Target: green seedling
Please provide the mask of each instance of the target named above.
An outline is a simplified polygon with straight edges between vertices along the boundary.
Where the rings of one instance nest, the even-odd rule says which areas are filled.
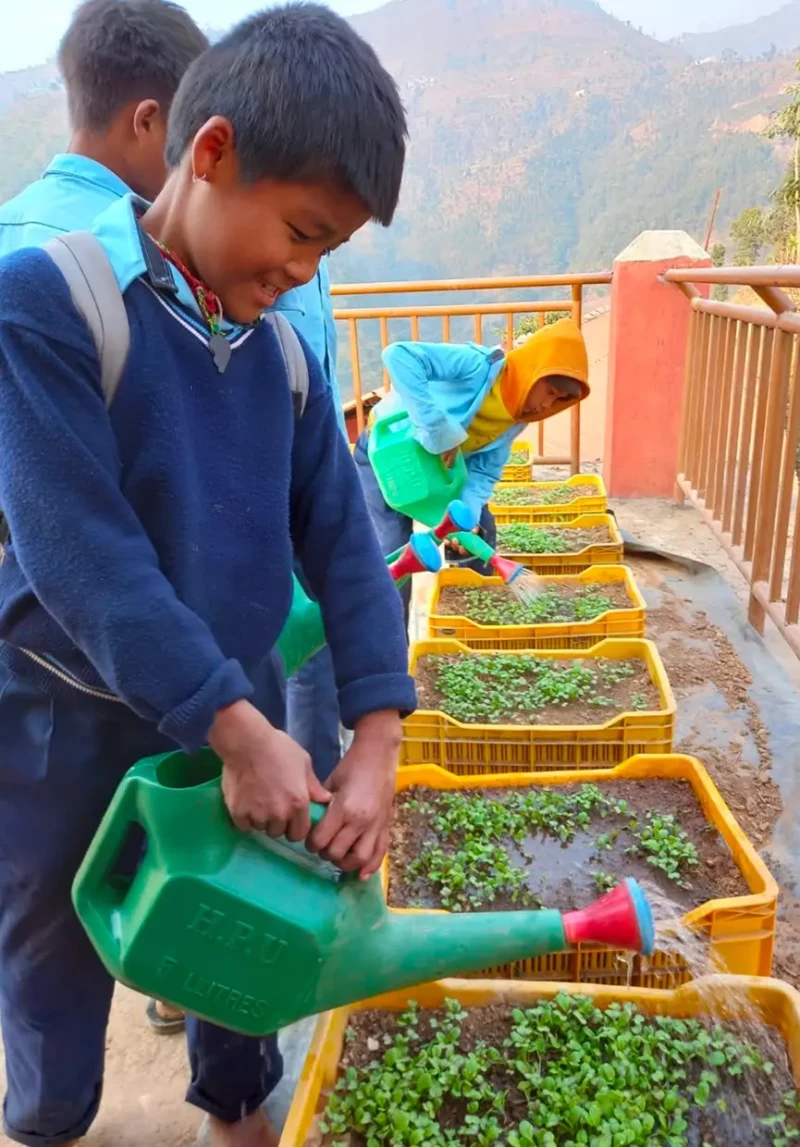
[[[423,883],[435,906],[454,911],[471,911],[488,907],[502,899],[524,908],[542,904],[531,891],[531,859],[525,851],[528,840],[538,834],[569,844],[579,832],[588,832],[599,819],[609,825],[594,841],[596,856],[622,856],[621,833],[637,842],[625,851],[641,852],[670,879],[686,888],[684,871],[698,863],[697,853],[674,817],[656,818],[650,813],[643,829],[633,817],[628,802],[609,796],[601,786],[585,784],[568,789],[538,786],[489,798],[479,791],[445,793],[431,792],[426,800],[410,800],[406,806],[430,825],[432,842],[408,867],[409,876]],[[619,883],[619,877],[593,871],[592,878],[603,877],[602,892]],[[654,851],[652,840],[661,838],[664,819],[670,822],[670,839]]]
[[[528,600],[521,600],[511,591],[505,588],[490,589],[468,588],[463,591],[465,615],[477,624],[498,626],[517,625],[533,625],[547,623],[567,623],[592,621],[614,608],[612,600],[599,591],[589,587],[582,588],[574,592],[572,596],[565,596],[558,586],[549,586]]]
[[[642,663],[633,661],[585,660],[555,661],[528,655],[495,654],[484,656],[437,656],[430,659],[436,670],[435,685],[441,697],[441,709],[452,717],[466,723],[502,723],[515,720],[523,713],[535,724],[538,711],[555,708],[566,708],[581,702],[600,708],[609,708],[615,703],[606,696],[606,690],[616,687],[635,675]]]
[[[688,889],[692,886],[685,878],[684,869],[698,867],[699,861],[697,850],[675,816],[648,812],[645,825],[638,835],[638,843],[627,850],[632,853],[643,854],[649,864],[665,873],[669,879],[681,887]]]
[[[514,523],[499,526],[497,532],[499,552],[510,554],[555,554],[575,552],[576,546],[574,532],[567,531],[553,528],[542,528],[523,523]]]
[[[582,497],[596,495],[595,489],[588,485],[570,485],[565,483],[548,488],[544,488],[533,485],[525,487],[509,488],[496,487],[491,499],[495,504],[503,506],[540,506],[566,505]]]
[[[480,1019],[469,1017],[458,1001],[447,1000],[440,1012],[422,1012],[415,1003],[396,1019],[393,1031],[363,1067],[348,1066],[340,1075],[318,1128],[331,1144],[362,1143],[367,1147],[495,1147],[683,1147],[700,1142],[693,1131],[701,1115],[707,1128],[720,1120],[720,1135],[707,1130],[702,1147],[725,1147],[725,1093],[746,1087],[756,1106],[752,1118],[772,1140],[772,1147],[786,1147],[800,1136],[800,1105],[794,1090],[781,1097],[773,1065],[755,1045],[724,1026],[691,1019],[646,1016],[630,1004],[597,1008],[590,999],[560,993],[554,1000],[511,1010],[501,1021],[495,1016],[491,1038],[480,1038]]]

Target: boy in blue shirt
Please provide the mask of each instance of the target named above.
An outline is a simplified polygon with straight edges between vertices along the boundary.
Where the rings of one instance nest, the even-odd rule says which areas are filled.
[[[408,414],[416,440],[430,453],[440,455],[449,466],[459,449],[463,451],[468,477],[460,498],[470,506],[489,545],[495,545],[496,530],[488,502],[508,460],[513,442],[529,426],[570,408],[588,396],[588,357],[582,333],[573,319],[563,319],[545,327],[508,352],[472,344],[397,342],[384,349],[383,360],[393,387],[372,413],[371,419],[401,410]],[[408,541],[414,523],[386,503],[368,459],[368,429],[360,436],[354,455],[382,550],[390,554]],[[401,591],[407,615],[410,599],[410,586]]]
[[[0,207],[0,255],[46,242],[57,234],[91,229],[97,216],[114,201],[132,191],[149,201],[156,198],[167,176],[164,154],[169,110],[181,79],[191,62],[208,47],[208,40],[184,9],[166,0],[87,0],[76,11],[59,47],[58,62],[66,89],[71,135],[67,153],[56,155],[41,178]]]
[[[172,108],[167,151],[170,179],[152,206],[124,197],[101,216],[95,227],[124,295],[131,335],[130,353],[112,407],[104,406],[96,348],[47,252],[24,249],[0,262],[0,496],[12,533],[0,576],[0,980],[8,1088],[4,1121],[10,1139],[27,1144],[72,1144],[88,1132],[100,1102],[105,1028],[113,987],[70,908],[70,882],[122,774],[142,755],[210,743],[223,761],[222,795],[237,826],[301,841],[347,871],[374,874],[386,850],[402,715],[414,707],[401,613],[319,365],[307,354],[311,388],[304,414],[295,420],[285,362],[273,329],[258,318],[284,292],[313,278],[323,253],[345,241],[371,216],[388,225],[397,204],[405,151],[405,121],[397,90],[370,48],[340,19],[317,5],[293,5],[248,19],[191,65]],[[324,790],[313,776],[309,756],[283,733],[269,657],[290,606],[293,551],[321,604],[336,670],[343,721],[355,730],[353,743]],[[250,1040],[190,1019],[191,1102],[209,1114],[213,1147],[268,1147],[275,1139],[259,1110],[280,1069],[274,1040]],[[325,817],[311,832],[308,805],[313,798],[329,805]]]

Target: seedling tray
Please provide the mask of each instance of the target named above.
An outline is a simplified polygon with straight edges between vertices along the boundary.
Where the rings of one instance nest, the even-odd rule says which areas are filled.
[[[640,756],[610,771],[551,774],[457,777],[435,766],[400,769],[395,790],[399,793],[418,787],[441,791],[468,791],[591,783],[602,787],[619,781],[688,781],[707,821],[725,842],[748,894],[712,899],[687,911],[678,924],[697,933],[708,942],[710,966],[729,973],[762,976],[771,974],[776,923],[778,885],[729,809],[706,769],[696,758],[671,754],[663,757]],[[672,947],[662,942],[652,957],[631,959],[619,950],[595,945],[579,945],[576,949],[490,969],[485,975],[505,979],[557,980],[579,983],[630,984],[651,988],[675,988],[693,977],[685,946]],[[382,870],[385,891],[390,891],[390,855]],[[593,868],[613,867],[613,860],[599,859]],[[554,864],[558,864],[558,848],[555,844]]]
[[[584,514],[604,514],[607,509],[607,497],[603,479],[598,475],[579,475],[562,482],[532,483],[528,482],[502,485],[504,492],[518,489],[531,491],[531,496],[536,499],[529,504],[521,505],[511,505],[499,502],[494,499],[490,500],[490,508],[498,525],[519,522],[531,524],[555,524],[569,522]],[[570,500],[549,504],[546,499],[550,493],[565,487],[580,489],[593,488],[593,493],[578,494]]]
[[[654,644],[640,639],[609,639],[582,651],[558,650],[537,651],[537,658],[559,660],[599,659],[616,660],[638,659],[646,662],[651,680],[659,692],[660,706],[657,711],[632,711],[619,714],[602,723],[579,725],[529,725],[466,724],[439,710],[420,710],[404,720],[401,765],[435,764],[459,775],[516,772],[533,772],[559,768],[610,768],[637,754],[664,754],[672,751],[676,705],[662,661]],[[473,650],[452,639],[415,642],[411,649],[410,670],[412,677],[422,656],[465,654],[478,657],[491,655],[491,650]],[[510,651],[510,656],[525,656],[519,651]]]
[[[621,564],[623,560],[623,540],[614,518],[607,514],[587,514],[564,523],[552,523],[541,525],[543,529],[551,528],[565,531],[594,529],[606,527],[609,537],[609,542],[595,542],[576,552],[560,553],[537,553],[515,552],[498,543],[498,552],[516,561],[540,575],[550,575],[555,576],[579,573],[595,565]]]
[[[299,1147],[324,1141],[315,1123],[327,1106],[329,1095],[338,1078],[346,1043],[346,1032],[351,1018],[361,1012],[404,1013],[413,1000],[421,1011],[444,1009],[447,1000],[456,1000],[469,1011],[494,1007],[529,1008],[567,992],[573,999],[590,999],[596,1008],[631,1005],[647,1016],[661,1016],[684,1020],[701,1018],[725,1022],[761,1023],[776,1032],[777,1058],[788,1056],[789,1074],[794,1077],[795,1086],[800,1085],[800,994],[788,985],[775,980],[725,975],[696,981],[672,991],[606,986],[449,979],[390,994],[320,1015],[281,1138],[281,1147]],[[402,1099],[392,1103],[392,1110],[405,1111]],[[381,1035],[381,1024],[375,1023],[376,1035]]]
[[[530,481],[532,473],[532,463],[530,449],[526,446],[517,446],[512,449],[512,456],[516,454],[525,454],[527,460],[523,463],[508,462],[503,468],[501,480],[502,483],[513,483]]]
[[[607,585],[623,585],[630,603],[630,609],[614,608],[591,621],[539,623],[532,625],[490,625],[478,623],[466,616],[441,613],[439,607],[443,592],[447,587],[470,588],[501,588],[504,584],[500,577],[484,578],[473,570],[446,568],[437,574],[430,605],[428,624],[430,639],[455,639],[474,650],[512,650],[585,649],[607,638],[644,637],[646,626],[646,604],[637,586],[631,570],[624,566],[594,566],[580,574],[542,578],[545,587],[556,585],[579,587],[597,587],[598,593]]]

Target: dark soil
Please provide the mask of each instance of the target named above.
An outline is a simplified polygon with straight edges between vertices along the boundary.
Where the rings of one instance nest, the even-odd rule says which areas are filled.
[[[599,687],[598,692],[612,704],[601,707],[593,706],[587,697],[564,705],[552,705],[541,709],[503,713],[493,719],[482,719],[475,724],[505,724],[561,726],[568,725],[602,725],[614,717],[637,708],[641,711],[658,711],[661,707],[659,691],[652,682],[645,662],[632,659],[625,663],[634,668],[634,673],[620,682]],[[423,656],[418,660],[414,674],[417,690],[419,710],[439,710],[447,713],[447,703],[437,684],[439,665],[456,662],[466,655],[455,655],[450,657]],[[548,661],[553,669],[566,668],[576,664],[576,660],[562,661]],[[640,706],[634,706],[631,699],[637,696],[643,700]],[[598,666],[598,661],[590,660],[586,664]]]
[[[762,1126],[760,1120],[781,1110],[782,1096],[795,1088],[785,1042],[774,1028],[756,1021],[743,1023],[727,1023],[719,1025],[755,1047],[775,1065],[771,1076],[758,1075],[754,1078],[725,1079],[707,1108],[693,1107],[687,1114],[689,1128],[685,1133],[687,1147],[702,1147],[706,1143],[718,1147],[774,1147],[776,1129]],[[361,1072],[380,1059],[384,1048],[384,1036],[393,1038],[396,1033],[395,1013],[375,1010],[354,1013],[351,1017],[340,1062],[340,1074],[351,1067]],[[469,1055],[480,1041],[501,1050],[511,1030],[511,1008],[500,1004],[480,1008],[470,1008],[462,1025],[458,1048],[460,1054]],[[507,1093],[504,1116],[505,1127],[510,1130],[529,1117],[529,1101],[516,1085],[520,1077],[501,1064],[496,1067],[496,1090]],[[465,1112],[464,1100],[453,1096],[438,1111],[438,1121],[443,1131],[463,1128]],[[432,1022],[440,1024],[444,1013],[434,1010],[420,1010],[418,1030],[422,1042],[433,1039]],[[350,1136],[350,1147],[363,1147],[363,1140],[358,1136]],[[686,1082],[696,1084],[703,1066],[695,1064],[696,1075]],[[724,1098],[726,1110],[720,1111],[716,1101]]]
[[[500,487],[496,488],[491,499],[494,504],[505,506],[550,506],[565,505],[584,497],[598,497],[598,490],[596,486],[588,484],[543,490],[534,486],[525,490],[520,489],[504,490]]]
[[[675,815],[698,852],[700,865],[686,871],[690,889],[681,888],[640,856],[627,855],[624,850],[635,841],[625,826],[627,820],[609,816],[603,819],[598,810],[586,830],[578,832],[569,843],[539,833],[529,836],[520,847],[513,841],[501,842],[516,866],[530,870],[529,888],[542,906],[568,911],[587,906],[599,893],[591,872],[602,871],[621,880],[629,876],[656,888],[676,907],[676,916],[715,898],[744,896],[750,892],[727,846],[715,828],[709,824],[688,781],[609,781],[600,788],[612,798],[626,800],[641,820],[649,810]],[[419,798],[435,807],[442,794],[430,789],[416,788],[396,796],[390,850],[390,878],[389,901],[393,907],[439,908],[435,890],[424,877],[410,876],[408,864],[434,843],[446,848],[447,843],[432,825],[431,818],[409,807],[409,802]],[[597,837],[623,825],[612,851],[597,851]],[[525,793],[526,789],[479,789],[481,794],[501,803],[513,791]],[[521,906],[506,898],[485,906],[485,910],[499,911],[516,910]],[[559,791],[574,792],[579,786],[569,785]]]
[[[542,585],[548,592],[555,591],[567,603],[584,597],[588,594],[597,594],[611,601],[613,609],[631,609],[635,608],[627,594],[624,583],[601,583],[577,586],[547,582]],[[470,617],[468,606],[470,587],[449,586],[444,588],[441,593],[437,610],[438,614]],[[505,586],[481,587],[480,592],[494,598],[501,604],[508,602],[519,603],[520,599],[513,590]],[[565,603],[564,616],[551,620],[566,621],[573,621],[573,613]],[[553,621],[540,623],[551,624]]]
[[[593,545],[606,544],[612,544],[612,538],[609,529],[605,526],[582,529],[560,528],[540,524],[532,528],[539,529],[544,529],[563,535],[570,548],[563,553],[577,553]],[[505,548],[500,540],[498,540],[498,550],[502,554],[513,556],[520,551],[513,551]],[[502,537],[503,526],[498,526],[498,539]]]

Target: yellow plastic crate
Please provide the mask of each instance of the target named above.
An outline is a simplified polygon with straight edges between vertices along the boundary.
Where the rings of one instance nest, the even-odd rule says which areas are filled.
[[[489,507],[498,525],[520,522],[530,524],[553,524],[569,522],[584,514],[604,514],[607,510],[607,495],[603,480],[599,475],[578,475],[563,482],[534,483],[527,481],[503,484],[504,490],[524,488],[536,491],[544,497],[549,490],[565,486],[579,487],[592,486],[595,493],[576,497],[571,502],[549,505],[544,502],[521,506],[510,506],[490,500]]]
[[[612,660],[638,659],[646,662],[650,676],[660,695],[660,710],[621,713],[602,724],[575,726],[464,724],[440,711],[420,710],[404,720],[401,765],[436,764],[460,776],[491,773],[536,772],[552,769],[610,768],[638,754],[666,754],[672,752],[676,705],[663,663],[653,642],[640,639],[607,639],[586,650],[537,650],[536,657],[557,660],[585,660],[602,658]],[[466,654],[477,657],[491,655],[491,650],[473,650],[454,640],[430,640],[413,643],[409,669],[413,676],[420,656]],[[511,651],[511,656],[523,656],[522,651]]]
[[[596,565],[622,564],[624,547],[622,537],[613,516],[606,514],[584,515],[565,523],[550,523],[555,528],[566,530],[606,527],[609,531],[611,541],[607,543],[593,544],[576,553],[556,554],[536,554],[514,553],[497,549],[502,553],[542,576],[555,576],[579,573]]]
[[[443,614],[438,612],[442,592],[446,587],[473,588],[503,587],[504,581],[498,577],[487,578],[470,569],[446,568],[437,574],[431,601],[428,622],[429,637],[433,639],[456,639],[472,650],[512,650],[585,649],[606,638],[644,637],[646,626],[646,605],[629,567],[618,566],[594,566],[580,574],[543,578],[544,585],[597,586],[599,590],[610,584],[624,584],[631,605],[629,609],[616,608],[608,611],[592,621],[568,623],[545,623],[534,625],[486,625],[478,623],[465,616]]]
[[[688,912],[680,923],[708,937],[712,965],[723,971],[743,975],[770,976],[772,966],[777,908],[778,885],[731,812],[701,761],[685,755],[640,756],[610,771],[519,774],[459,777],[431,765],[400,769],[395,790],[400,793],[415,786],[444,791],[592,783],[600,785],[619,780],[684,780],[690,783],[708,822],[714,825],[728,847],[749,889],[749,895],[712,900]],[[579,945],[573,950],[508,964],[487,971],[482,975],[504,979],[556,980],[577,983],[631,984],[651,988],[675,988],[692,978],[684,956],[667,945],[658,948],[651,958],[636,957],[630,971],[623,951],[596,945]],[[389,858],[381,870],[385,892],[389,885]]]
[[[527,461],[522,464],[509,463],[504,466],[501,479],[501,483],[507,483],[530,482],[532,474],[532,462],[530,448],[524,445],[517,445],[512,448],[512,452],[520,453],[524,450],[527,456]]]
[[[612,1004],[632,1004],[646,1014],[688,1019],[706,1016],[726,1021],[759,1018],[764,1024],[776,1029],[785,1041],[795,1080],[800,1088],[800,993],[785,983],[770,979],[727,975],[698,980],[673,991],[582,985],[448,979],[385,995],[352,1006],[324,1013],[319,1017],[282,1134],[280,1147],[299,1147],[322,1141],[314,1126],[316,1116],[324,1111],[329,1093],[337,1080],[349,1016],[359,1010],[405,1011],[412,999],[425,1009],[440,1009],[446,999],[458,999],[466,1009],[499,1005],[527,1008],[564,992],[591,998],[597,1007],[606,1008]]]

